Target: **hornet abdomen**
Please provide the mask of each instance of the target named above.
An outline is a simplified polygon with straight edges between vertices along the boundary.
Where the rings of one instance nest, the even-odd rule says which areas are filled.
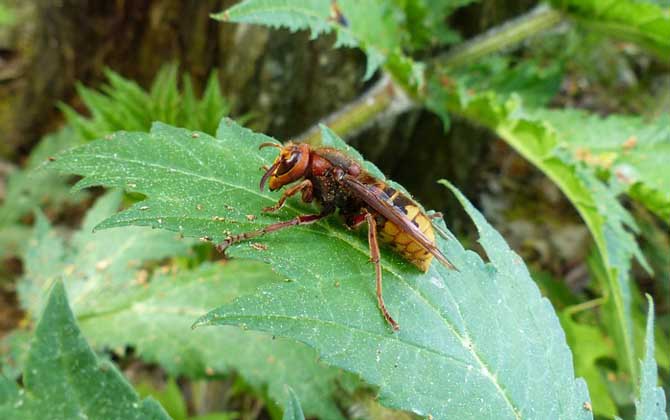
[[[410,235],[399,228],[396,224],[380,215],[378,222],[380,239],[389,245],[407,260],[424,272],[428,270],[433,259],[433,255],[429,251],[425,249]],[[431,221],[427,215],[423,212],[418,204],[401,192],[385,184],[380,182],[374,185],[379,191],[380,197],[382,197],[396,208],[404,213],[407,217],[431,242],[435,243],[435,236]]]

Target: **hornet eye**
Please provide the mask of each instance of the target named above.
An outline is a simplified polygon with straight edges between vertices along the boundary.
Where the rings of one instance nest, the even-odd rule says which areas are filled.
[[[294,165],[298,162],[300,154],[301,153],[292,153],[290,157],[286,160],[282,160],[277,170],[276,175],[279,176],[285,174],[292,169]]]

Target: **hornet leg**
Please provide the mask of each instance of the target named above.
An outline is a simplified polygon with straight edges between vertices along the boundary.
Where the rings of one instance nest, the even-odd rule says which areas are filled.
[[[329,215],[331,212],[323,212],[319,214],[301,215],[289,220],[272,224],[258,230],[239,234],[231,236],[216,246],[217,250],[221,252],[224,252],[226,248],[235,243],[257,237],[286,228],[294,226],[311,224],[316,222]]]
[[[371,260],[375,266],[376,282],[376,294],[379,307],[385,319],[395,331],[399,330],[399,326],[389,313],[385,305],[382,294],[382,274],[380,260],[380,256],[377,238],[376,222],[374,216],[368,212],[365,216],[365,218],[368,224],[368,237]]]
[[[311,181],[306,179],[300,183],[292,187],[285,190],[283,194],[279,200],[275,205],[264,208],[262,212],[274,212],[282,208],[287,198],[288,198],[294,195],[298,192],[302,191],[302,197],[303,201],[307,202],[311,202],[313,197],[313,187]]]

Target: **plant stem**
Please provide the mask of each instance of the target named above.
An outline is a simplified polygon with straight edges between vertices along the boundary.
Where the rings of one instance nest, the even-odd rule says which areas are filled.
[[[373,124],[379,119],[387,118],[401,113],[415,106],[406,93],[392,81],[388,74],[384,74],[381,79],[359,97],[327,117],[321,122],[329,127],[340,136],[353,136]],[[316,145],[321,143],[321,134],[319,125],[315,125],[298,137],[298,141]]]
[[[508,48],[526,38],[549,28],[561,22],[562,18],[561,13],[545,5],[540,5],[526,14],[492,29],[464,43],[447,54],[436,57],[428,63],[428,67],[443,66],[455,67],[470,63],[488,54]],[[385,74],[380,81],[358,98],[321,121],[342,137],[350,137],[381,120],[398,114],[415,106],[403,90],[389,75]],[[298,137],[299,141],[315,144],[320,144],[320,131],[317,124]]]
[[[594,299],[571,306],[565,309],[564,313],[570,316],[583,311],[598,307],[602,305],[607,301],[607,297],[604,296]]]
[[[559,24],[563,18],[562,13],[546,5],[542,4],[527,13],[488,31],[460,45],[444,55],[434,59],[432,64],[454,67],[471,63],[489,54],[503,50],[517,44],[525,39]]]

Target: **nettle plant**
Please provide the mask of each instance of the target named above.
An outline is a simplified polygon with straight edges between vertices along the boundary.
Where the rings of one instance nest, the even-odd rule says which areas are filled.
[[[437,239],[437,245],[460,270],[450,270],[434,262],[425,274],[383,246],[384,299],[402,328],[393,334],[378,311],[366,236],[346,229],[337,216],[236,244],[226,251],[233,259],[223,264],[191,257],[195,237],[219,244],[234,234],[253,230],[315,210],[294,197],[277,213],[260,212],[278,200],[280,192],[259,191],[260,167],[272,164],[277,152],[259,145],[278,141],[224,118],[214,132],[216,86],[198,103],[191,91],[181,103],[175,86],[163,99],[194,109],[209,110],[202,121],[167,113],[146,132],[142,124],[150,95],[112,74],[113,89],[83,97],[94,111],[89,121],[68,111],[72,128],[101,138],[61,153],[43,166],[80,177],[75,190],[101,185],[112,189],[90,209],[81,229],[66,242],[39,212],[24,258],[26,273],[18,288],[23,307],[39,321],[29,344],[25,333],[12,335],[14,369],[7,365],[0,383],[1,418],[31,418],[47,409],[57,418],[168,418],[168,414],[155,401],[141,400],[112,364],[99,360],[93,350],[131,346],[142,360],[157,363],[170,374],[198,378],[238,371],[247,383],[283,405],[284,418],[343,418],[335,396],[337,390],[373,386],[381,404],[431,418],[584,419],[615,416],[634,402],[636,419],[667,418],[665,394],[658,385],[657,363],[669,367],[667,343],[661,339],[656,353],[653,302],[649,296],[645,322],[644,302],[630,274],[633,257],[651,271],[635,240],[636,220],[616,199],[622,193],[663,219],[670,213],[670,125],[668,113],[650,119],[620,114],[602,118],[583,111],[547,108],[564,70],[559,56],[549,68],[531,59],[512,60],[504,51],[522,40],[562,25],[553,37],[584,35],[574,27],[603,32],[635,43],[662,61],[670,58],[670,21],[668,9],[654,4],[624,1],[555,1],[471,41],[458,44],[458,36],[443,26],[448,16],[470,1],[246,0],[213,18],[309,31],[315,36],[335,33],[335,47],[361,48],[367,56],[366,78],[382,72],[379,83],[357,101],[327,119],[328,125],[309,132],[301,140],[342,150],[382,180],[384,175],[339,138],[392,111],[424,107],[440,115],[447,125],[452,114],[491,130],[553,181],[576,208],[593,237],[594,250],[588,262],[602,296],[596,325],[574,317],[574,306],[557,313],[531,277],[524,262],[466,198],[445,180],[445,194],[454,194],[477,229],[486,260],[454,240]],[[107,124],[117,101],[135,126]],[[620,378],[616,381],[603,377],[597,359],[612,359]],[[141,198],[119,214],[124,191]],[[448,53],[419,61],[414,58],[450,45]],[[149,262],[174,258],[168,270],[157,269]],[[11,379],[23,371],[23,389]]]

